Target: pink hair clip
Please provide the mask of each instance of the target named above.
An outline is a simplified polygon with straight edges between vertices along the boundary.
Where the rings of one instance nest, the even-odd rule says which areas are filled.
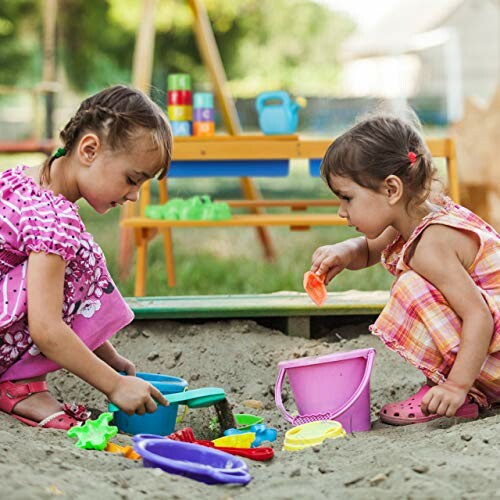
[[[410,151],[408,154],[408,158],[410,162],[412,165],[416,162],[417,156],[415,152]]]

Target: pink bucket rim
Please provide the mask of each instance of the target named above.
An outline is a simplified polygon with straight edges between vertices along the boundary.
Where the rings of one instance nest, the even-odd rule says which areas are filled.
[[[374,355],[377,351],[373,348],[368,348],[364,349],[360,349],[349,351],[343,351],[320,356],[305,357],[292,360],[283,361],[278,364],[278,367],[284,369],[307,366],[318,364],[327,363],[334,361],[339,361],[348,360],[360,357],[367,358]]]

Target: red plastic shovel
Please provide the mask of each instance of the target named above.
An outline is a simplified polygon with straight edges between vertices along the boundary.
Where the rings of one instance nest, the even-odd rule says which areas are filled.
[[[325,275],[318,276],[314,272],[309,271],[304,274],[303,285],[305,290],[313,301],[317,306],[322,306],[325,301],[327,297],[327,291],[325,285],[324,286]]]

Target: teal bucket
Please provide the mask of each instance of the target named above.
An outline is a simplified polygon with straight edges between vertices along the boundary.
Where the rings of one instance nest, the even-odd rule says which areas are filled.
[[[154,434],[164,436],[174,433],[179,404],[171,404],[167,407],[159,405],[157,409],[154,413],[147,413],[144,415],[135,415],[130,416],[121,411],[114,412],[114,423],[121,432],[133,435],[138,434]],[[187,381],[181,378],[172,376],[140,372],[135,375],[145,380],[154,386],[163,394],[167,395],[184,391],[188,385]]]

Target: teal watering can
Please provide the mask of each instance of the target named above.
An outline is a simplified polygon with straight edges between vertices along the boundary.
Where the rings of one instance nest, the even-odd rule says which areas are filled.
[[[256,99],[256,107],[258,114],[259,126],[263,133],[267,135],[286,134],[291,134],[296,131],[298,124],[298,109],[305,106],[305,99],[298,97],[297,102],[293,102],[287,92],[283,91],[270,91],[259,94]]]

